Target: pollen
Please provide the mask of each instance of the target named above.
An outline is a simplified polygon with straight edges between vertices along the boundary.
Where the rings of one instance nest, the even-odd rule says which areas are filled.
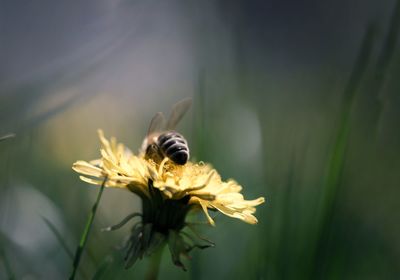
[[[203,210],[209,224],[215,225],[215,221],[209,214],[210,210],[217,211],[227,216],[238,219],[250,224],[257,224],[257,219],[254,215],[257,206],[265,202],[263,196],[253,200],[246,200],[241,193],[242,187],[233,179],[223,181],[218,173],[210,164],[190,161],[183,165],[176,164],[166,157],[158,164],[150,159],[146,159],[143,155],[135,155],[121,143],[117,143],[116,138],[106,139],[102,130],[98,131],[101,144],[100,152],[101,158],[90,161],[78,161],[73,164],[73,170],[81,174],[80,179],[90,184],[101,185],[106,177],[105,187],[126,189],[138,195],[142,200],[143,210],[141,223],[132,232],[131,243],[128,247],[128,264],[132,264],[137,259],[147,254],[152,250],[145,246],[140,246],[140,250],[136,248],[134,243],[141,239],[147,238],[151,240],[157,237],[152,246],[164,241],[168,242],[174,263],[184,268],[179,255],[185,255],[194,247],[202,248],[197,244],[189,244],[181,237],[180,232],[185,226],[185,219],[188,211]]]

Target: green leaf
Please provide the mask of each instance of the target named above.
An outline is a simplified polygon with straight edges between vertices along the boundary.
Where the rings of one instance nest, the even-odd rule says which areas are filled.
[[[171,254],[172,259],[175,265],[182,268],[185,272],[187,270],[186,269],[182,262],[181,263],[180,256],[182,254],[186,254],[186,251],[185,244],[181,236],[177,232],[173,230],[169,230],[168,239],[168,244]]]
[[[126,257],[125,258],[125,268],[129,268],[134,265],[134,264],[138,258],[142,256],[142,233],[143,227],[139,226],[133,230],[129,241],[129,246]]]
[[[142,233],[142,240],[143,252],[145,252],[149,245],[152,237],[152,232],[153,224],[149,223],[144,225]]]

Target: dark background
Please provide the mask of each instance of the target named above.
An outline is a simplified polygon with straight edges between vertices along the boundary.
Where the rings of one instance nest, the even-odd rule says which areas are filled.
[[[136,152],[140,145],[152,115],[159,110],[168,113],[174,103],[187,96],[193,97],[194,106],[178,128],[189,140],[194,159],[212,163],[225,179],[233,177],[243,185],[246,199],[266,196],[267,202],[258,208],[259,224],[253,226],[219,215],[216,228],[204,228],[201,233],[216,242],[216,248],[194,253],[186,274],[173,266],[168,253],[164,252],[160,278],[205,279],[395,279],[399,276],[400,244],[399,205],[400,187],[400,102],[399,1],[346,0],[332,1],[129,1],[125,0],[57,1],[23,1],[0,0],[0,135],[16,132],[16,137],[0,142],[0,280],[14,274],[17,279],[66,279],[71,272],[72,260],[44,221],[43,216],[57,228],[70,251],[75,250],[89,212],[97,194],[97,189],[82,182],[71,169],[73,161],[97,158],[99,146],[96,130],[102,127],[108,137],[115,136]],[[116,249],[130,228],[108,234],[99,230],[140,209],[140,200],[126,191],[109,189],[103,195],[78,278],[89,279],[97,272],[98,279],[141,279],[148,265],[148,260],[140,261],[130,270],[122,270],[122,253]]]

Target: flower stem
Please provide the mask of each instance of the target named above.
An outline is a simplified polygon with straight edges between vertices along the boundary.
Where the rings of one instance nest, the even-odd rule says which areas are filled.
[[[145,279],[148,280],[156,280],[158,277],[162,255],[164,247],[164,245],[162,245],[152,256],[150,261],[148,269],[146,273]]]
[[[94,219],[104,188],[105,184],[107,180],[107,176],[106,176],[101,186],[96,199],[89,216],[84,230],[81,237],[79,245],[77,248],[74,258],[73,266],[73,270],[69,279],[72,280],[75,278],[75,275],[79,265],[81,257],[87,241]]]

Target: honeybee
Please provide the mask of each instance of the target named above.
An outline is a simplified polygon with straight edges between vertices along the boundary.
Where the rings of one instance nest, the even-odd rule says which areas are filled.
[[[188,144],[185,138],[179,133],[174,130],[176,126],[191,106],[192,102],[192,98],[187,98],[180,101],[174,105],[168,120],[166,120],[162,112],[158,112],[152,119],[145,138],[142,145],[141,150],[146,159],[151,159],[158,164],[166,157],[167,157],[176,164],[183,165],[188,161],[190,156]]]

